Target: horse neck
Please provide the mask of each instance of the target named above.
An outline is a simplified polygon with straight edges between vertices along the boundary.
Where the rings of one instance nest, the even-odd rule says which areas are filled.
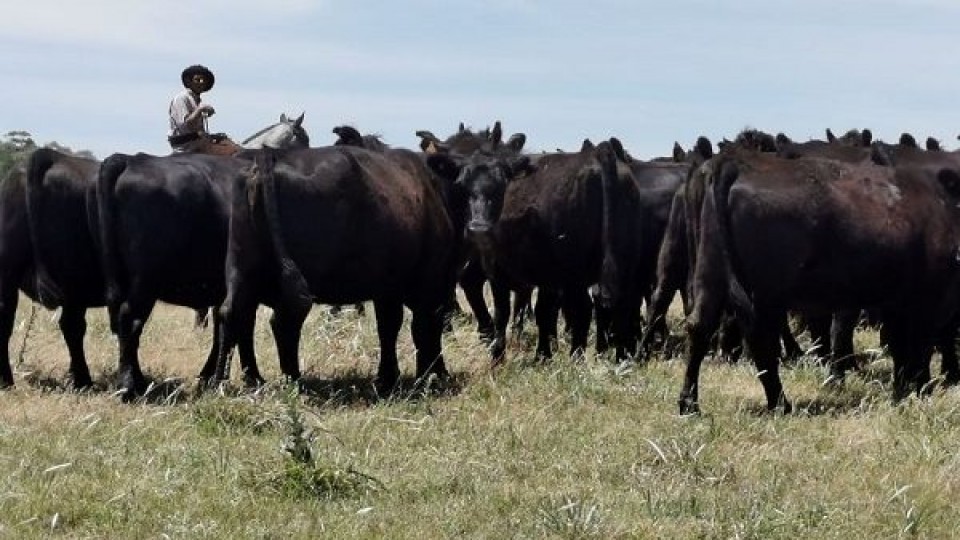
[[[283,125],[279,123],[268,127],[260,131],[243,141],[242,146],[246,149],[259,149],[268,146],[275,148],[279,148],[285,145],[286,139],[280,136],[283,131]]]

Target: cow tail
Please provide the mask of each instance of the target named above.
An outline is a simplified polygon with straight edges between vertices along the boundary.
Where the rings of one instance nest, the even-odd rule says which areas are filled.
[[[62,304],[64,296],[62,291],[50,274],[45,264],[42,246],[43,237],[40,233],[44,220],[44,207],[46,200],[46,192],[44,184],[44,179],[46,174],[54,164],[59,154],[49,148],[40,148],[33,152],[29,159],[27,170],[27,180],[25,188],[26,196],[26,207],[30,240],[32,245],[36,279],[37,294],[41,304],[51,309]]]
[[[285,301],[298,305],[305,304],[308,308],[312,303],[312,299],[307,281],[287,250],[282,234],[277,195],[276,180],[274,171],[276,156],[273,150],[266,148],[256,155],[254,168],[255,180],[259,179],[263,189],[264,211],[270,239],[273,249],[280,267],[281,293]]]
[[[617,256],[615,229],[614,193],[618,175],[615,154],[609,142],[605,141],[598,145],[596,155],[601,171],[602,200],[601,237],[602,258],[599,285],[599,299],[602,306],[608,308],[612,308],[620,297],[620,276],[621,270]]]
[[[722,164],[719,174],[713,182],[713,195],[724,255],[728,285],[728,297],[738,315],[745,317],[748,323],[752,323],[755,317],[754,303],[738,277],[736,260],[730,223],[730,216],[728,204],[729,195],[733,184],[739,176],[739,169],[734,162],[729,161]]]
[[[120,176],[127,168],[129,156],[117,153],[110,156],[101,163],[97,185],[98,229],[100,244],[101,262],[105,283],[107,304],[111,312],[111,328],[116,331],[115,318],[122,296],[122,292],[126,285],[122,280],[117,232],[119,226],[116,215],[116,201],[115,192],[117,182]]]

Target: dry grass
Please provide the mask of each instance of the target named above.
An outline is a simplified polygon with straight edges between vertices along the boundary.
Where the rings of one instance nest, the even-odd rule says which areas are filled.
[[[675,401],[683,371],[679,359],[663,359],[644,367],[617,367],[600,358],[574,362],[563,354],[547,365],[532,361],[532,331],[513,340],[507,365],[493,375],[469,322],[445,339],[446,357],[458,383],[446,394],[376,399],[371,389],[377,354],[373,319],[348,312],[335,318],[315,308],[302,341],[303,365],[312,393],[290,399],[288,389],[276,382],[254,394],[233,387],[223,395],[196,393],[192,380],[209,348],[209,332],[193,328],[190,311],[160,306],[143,339],[142,362],[147,373],[166,385],[142,404],[124,405],[110,391],[116,351],[102,312],[91,313],[87,349],[97,390],[79,395],[64,388],[66,353],[50,313],[39,311],[17,374],[18,388],[0,394],[0,537],[141,538],[153,537],[332,538],[893,538],[904,537],[951,538],[960,527],[960,514],[952,504],[960,493],[956,442],[960,437],[960,399],[953,389],[893,406],[888,400],[888,364],[881,356],[840,390],[823,388],[823,370],[807,362],[784,371],[786,390],[800,410],[787,417],[763,413],[761,391],[750,366],[707,363],[703,371],[702,417],[677,417]],[[258,347],[264,374],[273,381],[279,375],[264,311],[258,325]],[[30,305],[23,304],[12,346],[16,358]],[[404,373],[412,372],[411,340],[404,334],[401,346]],[[309,458],[294,459],[290,451],[298,443],[310,448]],[[859,347],[876,347],[875,334],[858,334]]]

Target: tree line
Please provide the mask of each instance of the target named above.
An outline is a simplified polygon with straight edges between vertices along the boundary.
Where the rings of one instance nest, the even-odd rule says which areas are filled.
[[[31,152],[40,146],[34,140],[29,132],[21,130],[14,130],[6,132],[0,140],[0,178],[5,178],[11,169],[19,163],[27,159]],[[94,154],[86,149],[77,151],[56,142],[47,142],[44,146],[65,153],[95,160]]]

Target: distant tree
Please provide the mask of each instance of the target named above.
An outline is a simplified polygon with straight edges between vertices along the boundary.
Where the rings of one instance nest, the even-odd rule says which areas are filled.
[[[21,130],[13,130],[6,133],[0,141],[0,179],[5,179],[10,170],[19,163],[25,160],[38,146],[29,132]],[[75,151],[54,141],[43,145],[61,152],[91,159],[96,159],[93,153],[87,150]]]
[[[5,178],[8,173],[17,163],[26,158],[32,150],[37,147],[31,136],[28,132],[15,130],[6,133],[0,143],[0,178]]]

